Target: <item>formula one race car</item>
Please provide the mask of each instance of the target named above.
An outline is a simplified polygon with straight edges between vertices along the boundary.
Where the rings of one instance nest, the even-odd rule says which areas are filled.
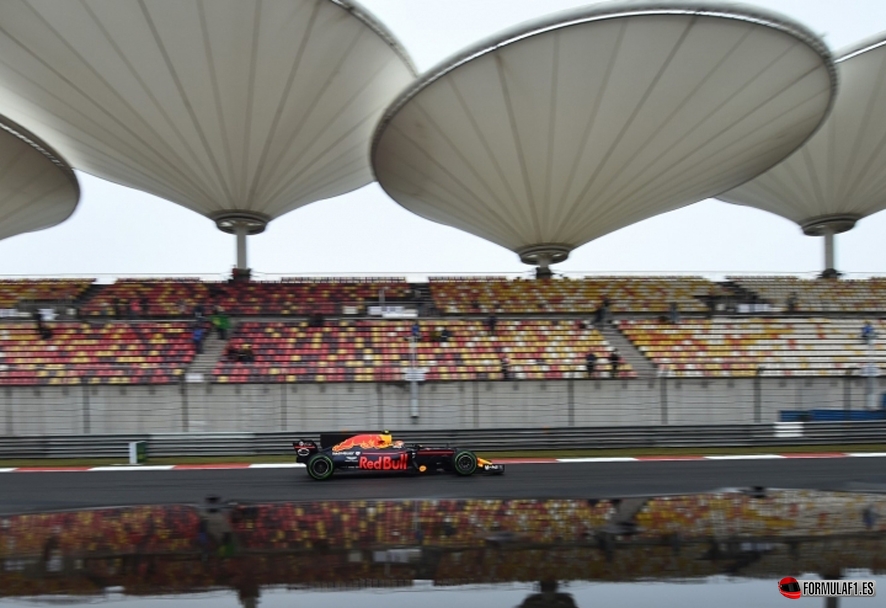
[[[325,480],[330,478],[335,470],[356,470],[380,472],[400,472],[433,473],[441,471],[452,472],[461,476],[469,476],[479,471],[494,474],[504,474],[504,466],[478,457],[471,451],[449,447],[430,447],[417,444],[406,444],[401,441],[394,441],[388,432],[377,434],[340,435],[330,434],[321,435],[319,447],[313,440],[303,439],[293,443],[297,462],[306,464],[308,475],[315,480]]]

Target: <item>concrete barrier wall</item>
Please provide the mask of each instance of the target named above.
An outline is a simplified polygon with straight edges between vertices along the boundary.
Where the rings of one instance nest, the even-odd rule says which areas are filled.
[[[372,383],[320,384],[210,385],[19,387],[0,388],[0,435],[87,434],[114,433],[319,431],[345,429],[449,429],[543,427],[769,423],[777,421],[780,409],[863,409],[868,403],[868,386],[863,378],[670,379],[646,380],[594,380],[431,383],[420,385],[417,418],[411,416],[410,386]],[[886,390],[886,380],[878,378],[874,389],[878,396]]]

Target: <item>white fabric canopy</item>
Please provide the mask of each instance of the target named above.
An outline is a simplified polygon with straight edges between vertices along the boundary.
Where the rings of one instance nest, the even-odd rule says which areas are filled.
[[[78,181],[70,167],[47,145],[35,136],[9,120],[0,117],[0,239],[57,225],[67,219],[75,211],[80,195]]]
[[[425,74],[394,103],[383,119],[373,141],[373,166],[381,186],[402,206],[424,217],[468,231],[520,253],[529,263],[527,252],[548,251],[556,262],[577,246],[635,222],[720,193],[753,178],[790,154],[810,136],[828,113],[836,83],[833,63],[825,45],[805,28],[768,12],[695,4],[627,3],[570,12],[523,26],[478,45]]]
[[[754,207],[775,213],[798,223],[810,234],[817,234],[822,227],[829,226],[835,233],[852,227],[855,221],[886,208],[886,36],[882,35],[840,53],[837,63],[840,87],[833,110],[819,131],[791,157],[752,181],[717,197],[725,201]]]
[[[3,0],[0,4],[0,110],[48,141],[77,169],[169,199],[211,218],[230,211],[247,211],[270,220],[310,202],[347,192],[372,181],[368,150],[374,126],[389,102],[415,77],[410,60],[392,37],[361,8],[346,0]]]

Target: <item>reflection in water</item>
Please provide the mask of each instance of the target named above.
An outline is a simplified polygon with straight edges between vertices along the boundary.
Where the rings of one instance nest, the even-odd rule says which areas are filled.
[[[284,586],[304,588],[410,586],[420,579],[441,586],[536,581],[538,591],[524,599],[522,607],[573,607],[576,601],[559,584],[570,581],[627,581],[705,578],[718,573],[773,580],[789,574],[819,573],[832,579],[848,569],[886,571],[886,501],[886,496],[804,491],[775,491],[763,496],[732,492],[624,500],[476,500],[303,502],[244,505],[211,500],[200,506],[152,506],[0,516],[0,597],[69,595],[94,596],[114,587],[129,595],[182,594],[218,589],[235,589],[242,606],[257,606],[263,588]]]

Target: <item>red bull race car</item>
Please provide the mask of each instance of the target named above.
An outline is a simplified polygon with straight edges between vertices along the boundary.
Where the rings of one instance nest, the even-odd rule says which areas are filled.
[[[305,464],[309,476],[315,480],[325,480],[330,478],[336,470],[349,470],[379,472],[412,472],[422,474],[441,472],[451,472],[461,476],[469,476],[479,472],[494,474],[504,474],[504,466],[478,457],[471,451],[452,447],[432,447],[395,441],[388,432],[351,435],[322,434],[319,446],[315,441],[302,439],[293,443],[297,462]]]

